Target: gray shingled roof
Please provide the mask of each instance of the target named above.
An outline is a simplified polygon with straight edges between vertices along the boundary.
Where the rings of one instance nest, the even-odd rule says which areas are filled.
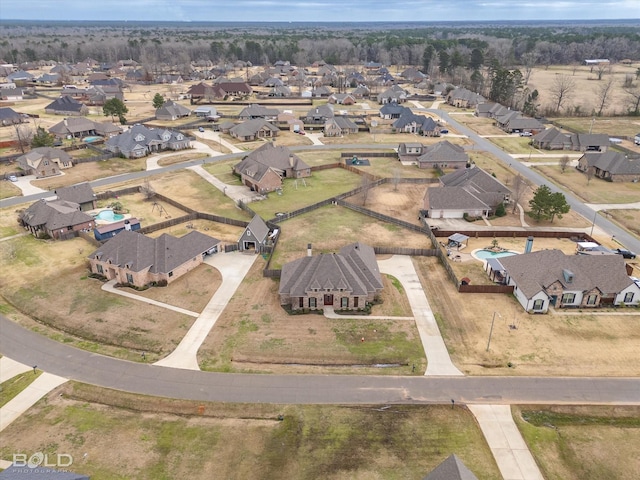
[[[197,231],[193,231],[184,236],[179,238],[164,234],[157,238],[151,238],[137,232],[124,230],[115,236],[91,254],[88,258],[103,261],[111,261],[112,264],[127,268],[137,273],[148,268],[151,273],[168,273],[193,258],[205,252],[220,243],[220,240],[201,233]]]
[[[76,100],[69,96],[62,96],[49,104],[45,107],[45,111],[47,110],[62,111],[75,111],[80,112],[84,105],[80,102]]]
[[[156,110],[155,115],[157,116],[161,116],[182,117],[191,115],[191,110],[188,108],[171,100],[168,100],[160,107]]]
[[[262,106],[258,104],[251,104],[243,109],[239,114],[239,118],[243,118],[276,117],[280,113],[278,109],[275,109]]]
[[[456,455],[453,454],[448,457],[426,476],[422,480],[478,480],[476,476],[472,473]]]
[[[71,186],[58,188],[54,192],[60,200],[63,200],[73,202],[80,204],[95,201],[96,196],[91,186],[88,182],[84,182]]]
[[[628,158],[624,154],[611,150],[602,153],[598,152],[590,153],[585,153],[584,157],[590,167],[592,166],[615,175],[640,175],[640,158]]]
[[[444,140],[433,145],[427,146],[424,150],[422,155],[417,158],[418,163],[429,162],[468,162],[469,157],[461,146],[455,145],[446,140]]]
[[[532,137],[532,139],[540,143],[545,143],[551,146],[565,146],[563,145],[571,146],[571,141],[570,136],[565,134],[561,132],[556,128],[552,128],[540,132]]]
[[[167,142],[169,144],[184,141],[186,138],[184,134],[178,131],[174,131],[166,129],[149,128],[141,124],[137,124],[132,126],[129,130],[118,135],[110,138],[104,143],[108,146],[115,147],[121,152],[127,153],[132,151],[138,144],[146,147],[153,143],[158,144]],[[168,137],[168,141],[164,139],[163,136]],[[142,140],[135,140],[139,138]]]
[[[382,281],[373,249],[373,247],[357,242],[342,248],[339,254],[323,254],[304,257],[284,265],[282,270],[279,293],[298,297],[306,296],[308,292],[315,290],[333,289],[342,289],[354,295],[367,295],[382,289]]]
[[[460,169],[440,177],[440,183],[445,186],[458,186],[471,187],[472,192],[485,193],[496,193],[507,194],[511,191],[494,177],[477,166],[472,168]]]
[[[259,215],[255,215],[246,227],[245,231],[250,230],[253,235],[259,243],[263,243],[268,235],[270,229],[265,222]]]
[[[620,255],[602,255],[598,256],[580,255],[565,255],[561,250],[544,250],[536,252],[500,258],[500,263],[517,284],[518,288],[529,298],[558,280],[567,290],[588,291],[597,288],[604,294],[617,293],[634,283],[626,273],[624,258]],[[575,275],[572,283],[568,284],[563,275],[563,268],[570,271]]]
[[[93,221],[93,217],[81,211],[79,204],[72,202],[60,200],[47,201],[42,199],[27,208],[21,215],[21,220],[30,226],[35,227],[45,226],[47,230],[52,231],[58,229],[65,229],[69,227]]]
[[[475,210],[479,209],[484,210],[491,208],[488,204],[483,201],[477,196],[470,193],[462,187],[429,187],[427,193],[430,210]]]
[[[248,171],[265,172],[269,168],[273,169],[281,175],[286,170],[291,168],[295,171],[309,169],[309,166],[286,146],[275,146],[272,142],[268,142],[252,152],[239,163],[234,166],[234,169],[237,173],[244,174]],[[289,163],[293,160],[293,168]],[[257,178],[254,174],[249,176]]]
[[[255,118],[233,126],[230,130],[230,132],[239,137],[244,137],[256,135],[258,131],[265,127],[271,131],[275,132],[279,131],[279,128],[262,118]]]

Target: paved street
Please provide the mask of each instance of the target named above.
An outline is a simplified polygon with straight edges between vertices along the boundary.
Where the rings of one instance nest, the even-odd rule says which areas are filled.
[[[47,372],[66,378],[105,387],[143,394],[205,401],[319,404],[448,403],[453,399],[458,403],[495,404],[527,403],[612,404],[627,404],[640,405],[640,378],[549,378],[527,377],[450,377],[428,376],[410,377],[327,375],[264,375],[215,373],[155,366],[115,359],[75,348],[55,341],[26,329],[0,314],[0,353],[27,365],[36,365]]]

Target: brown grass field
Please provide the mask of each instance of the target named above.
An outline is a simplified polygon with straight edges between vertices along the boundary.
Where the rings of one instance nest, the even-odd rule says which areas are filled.
[[[7,459],[14,452],[65,452],[74,458],[72,469],[98,480],[132,478],[147,480],[166,478],[189,478],[195,480],[217,478],[234,479],[255,478],[259,480],[320,478],[331,480],[386,478],[421,478],[453,452],[482,480],[498,480],[500,473],[472,414],[465,407],[434,406],[394,406],[384,409],[377,405],[350,406],[233,404],[181,401],[127,394],[76,383],[68,383],[55,390],[3,432],[0,458]]]

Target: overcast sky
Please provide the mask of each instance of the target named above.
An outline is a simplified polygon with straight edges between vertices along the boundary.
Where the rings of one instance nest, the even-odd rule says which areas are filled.
[[[575,1],[553,0],[515,0],[507,1],[485,0],[104,0],[100,1],[84,0],[0,0],[0,19],[55,20],[137,20],[160,21],[312,21],[345,22],[381,21],[447,21],[470,20],[528,20],[635,19],[640,18],[640,0],[589,0]]]

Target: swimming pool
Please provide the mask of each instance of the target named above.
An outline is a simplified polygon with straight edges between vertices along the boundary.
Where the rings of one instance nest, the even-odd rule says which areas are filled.
[[[83,137],[83,142],[84,142],[88,143],[95,142],[102,139],[102,137],[96,136],[89,136],[84,138]]]
[[[107,221],[108,222],[112,222],[119,221],[124,219],[124,215],[122,214],[117,214],[112,211],[114,210],[112,210],[106,209],[108,210],[103,210],[98,213],[95,217],[97,220]]]
[[[504,251],[496,252],[489,250],[485,249],[481,249],[473,253],[474,256],[479,259],[484,260],[491,258],[498,258],[516,255],[519,253],[515,252],[509,251]]]

